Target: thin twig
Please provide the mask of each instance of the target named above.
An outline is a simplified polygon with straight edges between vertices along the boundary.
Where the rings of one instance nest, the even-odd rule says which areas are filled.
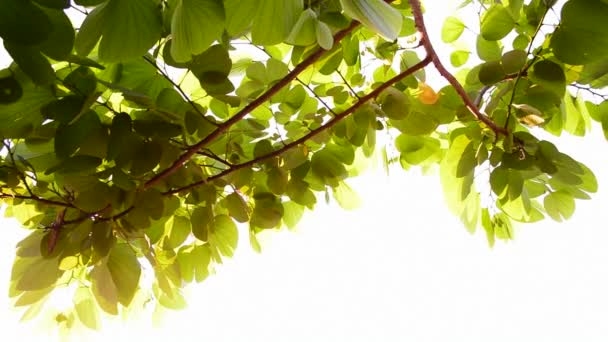
[[[205,120],[211,124],[217,127],[218,125],[217,123],[207,118],[200,110],[196,105],[196,103],[192,100],[189,97],[181,87],[181,86],[171,79],[168,74],[157,65],[155,61],[150,59],[146,56],[143,56],[144,60],[154,67],[166,80],[170,82],[173,86],[190,105],[195,111],[198,114]]]
[[[336,72],[342,80],[343,82],[346,86],[350,90],[354,97],[356,97],[357,99],[361,99],[360,98],[356,92],[351,86],[349,83],[339,70],[336,70]]]
[[[509,121],[512,115],[512,108],[517,90],[517,86],[522,76],[534,63],[538,57],[536,54],[518,73],[514,83],[513,89],[507,108],[507,117],[504,126],[505,130],[508,127]],[[535,31],[531,38],[526,54],[526,58],[531,53],[535,40],[540,31],[546,16],[550,9],[551,8],[547,8],[543,14]]]
[[[295,79],[300,83],[322,104],[334,117],[337,115],[333,109],[321,96],[317,95],[315,91],[311,88],[309,84],[306,83],[299,78]]]

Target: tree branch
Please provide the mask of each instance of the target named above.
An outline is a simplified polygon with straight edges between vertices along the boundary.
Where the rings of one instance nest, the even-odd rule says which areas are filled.
[[[450,72],[445,68],[430,41],[422,13],[420,2],[419,0],[409,0],[414,17],[415,23],[418,30],[421,34],[421,39],[422,45],[438,71],[454,88],[461,98],[467,107],[478,120],[490,128],[497,135],[508,135],[508,131],[504,128],[497,125],[489,118],[484,114],[480,112],[478,107],[474,103],[468,95],[462,86]]]
[[[296,140],[290,143],[286,144],[281,148],[267,154],[251,160],[244,163],[238,164],[224,171],[200,181],[191,184],[186,186],[164,192],[163,195],[171,195],[203,185],[214,180],[225,176],[231,173],[280,155],[293,147],[303,144],[322,132],[332,127],[340,121],[353,113],[367,102],[376,97],[383,91],[389,87],[428,65],[432,60],[429,55],[425,59],[389,80],[371,92],[361,98],[345,111],[337,115],[324,125],[316,129],[312,130],[307,134]]]
[[[20,195],[9,194],[2,192],[0,192],[0,198],[13,198],[27,200],[31,200],[39,202],[44,204],[69,208],[74,208],[74,206],[68,203],[58,201],[50,200],[39,197],[35,195],[30,196]]]
[[[288,75],[276,83],[259,97],[250,103],[229,119],[218,126],[214,131],[194,145],[193,145],[183,154],[169,167],[160,172],[145,183],[144,189],[150,188],[179,169],[202,148],[207,145],[229,129],[258,107],[268,100],[291,82],[308,67],[320,59],[327,51],[320,48],[313,53],[302,62],[295,67]],[[354,30],[360,24],[354,20],[349,27],[340,31],[334,35],[334,44],[338,44],[343,38]]]

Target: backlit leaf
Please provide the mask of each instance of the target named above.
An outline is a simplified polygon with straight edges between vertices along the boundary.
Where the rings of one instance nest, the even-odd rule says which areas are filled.
[[[225,14],[223,4],[221,0],[178,0],[171,22],[171,29],[173,36],[171,48],[171,56],[178,62],[186,62],[192,59],[192,56],[200,54],[210,47],[213,42],[219,38],[225,27]]]
[[[505,37],[514,27],[515,23],[509,11],[501,4],[494,4],[485,12],[481,20],[481,34],[483,38],[489,41],[499,40]]]
[[[446,43],[450,43],[458,39],[461,35],[464,30],[465,26],[460,19],[455,17],[451,16],[447,17],[442,26],[441,35],[442,41]]]

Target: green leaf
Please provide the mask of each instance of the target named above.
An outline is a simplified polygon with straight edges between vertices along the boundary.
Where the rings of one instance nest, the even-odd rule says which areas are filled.
[[[493,170],[490,175],[490,183],[492,191],[501,199],[506,194],[507,186],[509,182],[509,171],[502,167],[498,167]]]
[[[574,212],[575,208],[575,204],[574,199],[571,194],[563,190],[558,191],[549,193],[544,199],[544,206],[547,213],[554,221],[560,222],[571,217]]]
[[[586,0],[572,0],[565,3],[562,8],[560,24],[551,38],[551,46],[557,58],[565,63],[573,65],[578,65],[590,63],[599,60],[608,56],[608,36],[606,36],[603,28],[608,18],[608,4],[600,1]]]
[[[252,0],[244,2],[240,0],[225,0],[224,3],[226,18],[226,30],[230,35],[235,36],[242,34],[250,27],[253,19],[252,13],[255,13],[259,5],[259,0]]]
[[[198,282],[205,280],[209,274],[209,266],[211,259],[211,254],[208,243],[204,245],[197,246],[193,249],[191,253],[193,261],[195,274],[195,280]]]
[[[291,201],[283,203],[284,211],[283,221],[288,228],[293,229],[295,228],[297,224],[300,220],[303,215],[304,211],[304,207],[294,202]]]
[[[97,84],[97,80],[95,75],[90,68],[85,66],[81,66],[76,69],[66,76],[63,82],[66,87],[67,87],[75,93],[84,96],[92,96],[96,96],[92,94],[95,92]]]
[[[347,175],[346,169],[340,160],[329,150],[322,150],[317,152],[312,156],[311,163],[311,169],[313,173],[326,183],[332,186],[336,186],[340,180],[343,180]]]
[[[602,59],[585,65],[580,77],[576,82],[582,84],[587,84],[594,88],[599,89],[603,88],[608,86],[608,60]]]
[[[463,202],[474,189],[473,182],[473,172],[462,176],[463,172],[467,169],[466,165],[470,165],[466,160],[470,160],[471,150],[474,151],[470,146],[472,142],[465,134],[459,134],[451,139],[449,148],[440,166],[440,175],[442,184],[448,207],[455,214],[460,215],[464,204]],[[469,151],[469,158],[462,161],[465,151]],[[476,159],[473,151],[473,159]],[[460,173],[461,177],[456,177]]]
[[[148,142],[143,142],[136,151],[133,157],[131,167],[130,169],[133,176],[140,176],[153,170],[159,163],[161,159],[162,147],[159,142],[153,141]]]
[[[511,74],[518,73],[525,65],[527,61],[527,52],[520,50],[513,50],[505,53],[502,57],[501,61],[503,69],[506,74]]]
[[[209,233],[210,225],[212,224],[213,214],[212,210],[208,205],[203,207],[196,207],[193,211],[191,215],[192,232],[194,236],[198,239],[202,241],[207,241]]]
[[[118,305],[118,291],[115,284],[109,269],[105,262],[94,267],[90,273],[91,283],[91,290],[100,308],[110,315],[118,315],[117,303]]]
[[[471,234],[475,233],[481,212],[480,205],[480,194],[477,192],[471,192],[467,197],[464,202],[462,213],[460,214],[460,218],[466,228]]]
[[[494,61],[492,62],[488,62],[481,65],[478,76],[481,83],[485,85],[491,85],[499,82],[504,79],[506,75],[504,69],[499,61]]]
[[[389,87],[380,94],[378,98],[378,101],[381,105],[382,110],[387,117],[391,119],[398,120],[405,119],[410,112],[412,106],[411,103],[412,101],[408,93],[399,90],[393,87]],[[364,106],[361,110],[370,113],[372,117],[375,116],[374,109],[370,106]]]
[[[95,46],[100,37],[99,50],[99,56],[103,61],[112,62],[123,62],[141,57],[159,40],[161,32],[161,17],[159,8],[154,0],[133,0],[129,1],[109,0],[95,8],[85,19],[76,38],[76,49],[80,55],[87,56]]]
[[[253,154],[255,158],[259,158],[267,155],[268,154],[273,152],[273,148],[271,143],[270,140],[266,139],[265,140],[261,140],[259,141],[255,144]]]
[[[132,300],[138,288],[141,274],[141,268],[136,255],[131,246],[126,243],[121,243],[114,246],[107,260],[107,267],[111,276],[116,289],[117,299],[123,306],[128,307]]]
[[[173,36],[171,48],[171,56],[178,62],[186,62],[192,59],[192,56],[200,54],[209,48],[214,41],[219,39],[225,27],[225,14],[223,4],[221,0],[178,0],[171,22],[171,31]]]
[[[75,40],[75,49],[80,56],[87,56],[94,49],[102,35],[105,24],[105,17],[107,12],[105,9],[109,2],[103,2],[89,13],[86,17],[79,30]]]
[[[164,203],[166,197],[159,191],[156,189],[150,188],[144,191],[138,192],[136,200],[134,204],[137,209],[141,210],[147,214],[151,218],[156,220],[160,219],[163,215],[165,206]]]
[[[259,0],[259,5],[257,8],[257,12],[254,18],[251,31],[253,43],[259,45],[272,45],[277,44],[286,39],[294,26],[303,9],[303,0]]]
[[[320,47],[326,50],[330,50],[334,45],[334,41],[332,33],[328,25],[323,22],[316,20],[315,22],[315,26],[316,40]]]
[[[582,115],[578,109],[575,105],[572,97],[569,92],[564,92],[563,101],[562,105],[560,107],[562,119],[564,120],[563,127],[565,131],[578,136],[583,136],[585,132],[585,125],[580,125],[583,121]]]
[[[286,43],[299,46],[308,46],[314,44],[317,40],[317,15],[312,9],[308,8],[301,13],[298,19],[292,29],[290,33],[286,39]],[[333,44],[333,37],[330,32],[331,39]]]
[[[243,223],[249,221],[249,208],[247,204],[243,198],[236,191],[226,196],[226,206],[229,212],[230,216],[234,218],[237,221]]]
[[[170,309],[177,310],[183,309],[188,305],[180,290],[176,288],[173,294],[172,298],[167,295],[163,293],[158,296],[158,302],[165,307]]]
[[[489,41],[495,41],[503,38],[513,30],[515,23],[508,9],[500,4],[494,4],[482,15],[480,27],[483,38]]]
[[[97,167],[102,163],[101,159],[96,157],[83,155],[77,155],[62,161],[58,164],[50,168],[45,171],[45,176],[53,173],[62,174],[90,173],[94,173]]]
[[[334,197],[342,209],[351,210],[358,208],[361,204],[361,200],[358,194],[344,182],[341,182],[338,187],[332,188]]]
[[[299,204],[307,207],[313,209],[316,202],[316,198],[314,194],[311,190],[308,183],[298,178],[294,178],[292,173],[292,177],[289,182],[287,186],[287,194],[291,200]]]
[[[529,74],[530,78],[532,81],[541,85],[554,93],[560,98],[564,96],[566,89],[566,77],[563,68],[558,64],[548,60],[542,60],[533,65]]]
[[[434,116],[429,113],[424,112],[416,110],[413,110],[405,119],[396,121],[392,121],[395,127],[397,128],[403,133],[410,135],[427,135],[435,131],[439,124],[438,120]]]
[[[498,213],[493,218],[493,224],[496,238],[503,240],[512,240],[514,237],[514,232],[511,221],[508,216],[502,213]]]
[[[456,41],[460,37],[464,30],[465,26],[460,19],[450,16],[445,19],[441,31],[441,37],[442,41],[446,43],[450,43]]]
[[[75,31],[70,20],[63,10],[44,9],[45,12],[51,23],[52,27],[49,37],[38,45],[38,48],[47,56],[56,60],[63,60],[71,53],[75,39]],[[69,1],[62,1],[69,3]]]
[[[465,50],[457,50],[453,52],[452,52],[450,56],[450,60],[451,64],[455,67],[459,67],[463,65],[468,61],[470,54],[470,52]]]
[[[280,223],[284,213],[284,208],[279,198],[269,193],[264,193],[256,195],[254,208],[251,219],[251,225],[261,228],[272,228],[277,227]]]
[[[440,141],[431,137],[421,136],[413,136],[404,134],[400,134],[395,141],[396,148],[402,153],[402,157],[408,164],[417,165],[422,163],[440,151]]]
[[[343,57],[345,62],[349,67],[355,65],[359,58],[360,52],[359,48],[360,46],[360,42],[357,36],[355,36],[350,39],[345,38],[341,40]]]
[[[107,207],[111,203],[112,195],[110,188],[107,184],[101,182],[97,182],[93,186],[82,191],[76,196],[74,203],[76,207],[87,212],[96,212],[101,210]]]
[[[268,189],[277,195],[281,195],[287,191],[287,184],[288,176],[286,171],[281,168],[275,168],[268,170],[268,178],[266,182]]]
[[[4,46],[6,50],[23,71],[26,74],[38,85],[43,86],[52,84],[55,80],[55,73],[49,62],[44,55],[42,55],[38,48],[23,45],[7,40],[4,41]]]
[[[521,50],[523,51],[526,50],[530,42],[530,37],[524,34],[520,34],[514,39],[512,44],[514,49]]]
[[[164,247],[170,249],[177,248],[182,245],[192,230],[190,221],[186,217],[180,216],[173,216],[167,221],[166,226],[166,232],[167,238]]]
[[[489,211],[486,207],[481,210],[481,224],[485,231],[489,246],[492,248],[494,246],[495,242],[495,235],[494,226],[491,220],[490,216]]]
[[[94,132],[101,129],[101,123],[97,114],[93,111],[90,110],[85,112],[70,123],[60,126],[57,131],[55,138],[55,151],[58,157],[62,158],[66,158],[74,154],[78,149],[90,136]],[[73,106],[67,103],[65,105]],[[61,104],[62,108],[65,104]]]
[[[340,0],[340,3],[346,15],[360,22],[368,28],[380,35],[385,39],[389,41],[395,40],[400,33],[403,20],[401,13],[383,0]]]
[[[114,236],[112,224],[106,221],[104,222],[99,222],[94,224],[92,230],[91,241],[93,249],[99,257],[103,257],[107,256],[114,245],[116,240],[115,236]]]
[[[189,68],[199,81],[201,86],[210,94],[225,94],[234,90],[234,87],[228,78],[232,65],[232,61],[225,47],[218,45],[214,45],[206,50],[201,54],[194,57],[192,61],[188,64]]]
[[[94,330],[98,330],[101,326],[100,318],[97,307],[94,301],[93,295],[89,289],[85,287],[78,287],[74,295],[73,301],[76,313],[80,321],[87,327]]]
[[[209,240],[210,244],[216,248],[223,256],[230,257],[233,255],[238,243],[238,231],[236,225],[229,216],[223,215],[218,215],[213,219],[213,223],[211,225]]]
[[[16,289],[22,291],[34,291],[43,289],[52,286],[64,272],[59,269],[59,260],[56,258],[46,259],[48,258],[32,258],[30,259],[25,259],[27,264],[23,271],[17,280]],[[15,265],[13,268],[13,273],[15,270]]]
[[[16,307],[27,306],[32,305],[38,303],[42,303],[46,300],[53,289],[52,287],[48,287],[41,290],[23,292],[23,294],[15,301],[14,306]]]
[[[31,1],[17,0],[3,0],[0,5],[3,8],[0,12],[0,36],[3,40],[17,42],[24,45],[29,46],[40,43],[47,39],[52,30],[52,25],[50,20],[45,13],[43,9],[35,5]]]
[[[177,264],[178,262],[181,277],[186,283],[190,283],[194,278],[194,261],[193,254],[185,250],[189,247],[181,247],[177,255]]]
[[[49,87],[38,87],[22,72],[18,71],[13,73],[13,76],[22,88],[23,94],[19,101],[8,104],[0,104],[0,117],[2,120],[0,127],[0,134],[5,138],[21,137],[32,129],[34,125],[39,126],[41,121],[43,120],[40,112],[40,108],[51,101],[55,100],[55,95]]]
[[[502,50],[501,46],[498,41],[489,41],[484,39],[481,35],[477,37],[476,46],[477,53],[480,59],[487,61],[493,61],[500,60],[502,56]]]

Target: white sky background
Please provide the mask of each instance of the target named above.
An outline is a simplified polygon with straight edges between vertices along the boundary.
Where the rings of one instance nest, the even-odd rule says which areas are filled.
[[[493,249],[488,248],[483,231],[471,236],[446,207],[437,175],[426,176],[394,169],[388,178],[380,167],[348,182],[363,198],[363,207],[349,213],[321,201],[314,212],[307,212],[297,232],[273,232],[264,235],[262,255],[252,253],[244,236],[234,259],[217,268],[217,274],[188,289],[189,309],[167,313],[161,327],[154,328],[149,320],[138,319],[127,322],[107,322],[100,333],[85,332],[77,339],[125,341],[140,338],[150,341],[182,340],[221,341],[516,341],[606,341],[608,337],[608,224],[608,185],[608,145],[597,126],[585,140],[566,137],[555,140],[559,148],[589,166],[598,176],[600,189],[590,202],[578,201],[575,216],[568,223],[557,224],[549,221],[517,227],[515,242],[498,242]],[[0,241],[0,323],[4,334],[11,333],[20,341],[49,339],[49,332],[31,324],[18,324],[20,313],[13,310],[6,295],[15,244],[25,232],[7,220],[2,220],[3,237]],[[427,1],[427,16],[433,43],[441,47],[439,31],[448,9],[445,1]],[[449,54],[443,60],[449,65]]]

